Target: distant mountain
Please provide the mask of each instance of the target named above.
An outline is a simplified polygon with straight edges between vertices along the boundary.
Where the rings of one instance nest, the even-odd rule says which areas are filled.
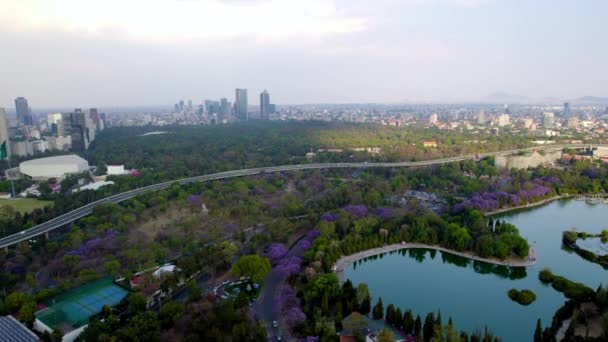
[[[571,100],[571,102],[578,104],[595,104],[608,105],[608,97],[585,96],[584,96],[582,97]]]

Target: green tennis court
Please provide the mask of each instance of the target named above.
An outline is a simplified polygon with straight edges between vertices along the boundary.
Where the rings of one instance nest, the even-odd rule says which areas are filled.
[[[65,331],[68,328],[75,329],[88,323],[89,318],[99,313],[105,305],[112,307],[121,302],[127,295],[128,291],[116,285],[108,277],[71,290],[48,300],[44,303],[47,307],[37,312],[36,317],[42,322],[53,329],[60,328]]]

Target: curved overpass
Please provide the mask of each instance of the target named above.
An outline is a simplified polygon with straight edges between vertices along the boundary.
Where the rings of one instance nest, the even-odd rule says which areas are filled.
[[[540,149],[559,150],[566,148],[608,147],[608,145],[548,145],[520,149],[508,150],[475,155],[467,155],[423,161],[407,162],[391,162],[369,163],[365,162],[349,163],[325,163],[289,165],[253,168],[221,172],[217,173],[180,179],[156,184],[132,190],[104,198],[88,204],[21,232],[10,235],[0,239],[0,248],[4,248],[49,232],[69,223],[73,222],[92,213],[94,208],[100,205],[108,203],[118,203],[138,196],[146,192],[166,189],[175,183],[184,184],[195,182],[201,182],[268,173],[299,170],[338,168],[415,167],[438,165],[490,156],[508,155]]]

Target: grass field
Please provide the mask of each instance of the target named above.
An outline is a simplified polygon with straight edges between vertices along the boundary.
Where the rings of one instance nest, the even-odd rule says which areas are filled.
[[[0,206],[4,206],[7,205],[12,207],[21,213],[27,213],[31,212],[35,209],[44,207],[48,205],[52,205],[54,203],[51,201],[44,201],[35,199],[27,198],[20,198],[16,199],[0,199]]]

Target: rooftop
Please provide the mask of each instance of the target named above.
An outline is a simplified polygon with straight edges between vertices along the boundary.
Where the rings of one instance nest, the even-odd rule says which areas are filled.
[[[21,323],[11,316],[8,315],[0,317],[0,341],[9,342],[37,342],[41,340],[31,331]]]

